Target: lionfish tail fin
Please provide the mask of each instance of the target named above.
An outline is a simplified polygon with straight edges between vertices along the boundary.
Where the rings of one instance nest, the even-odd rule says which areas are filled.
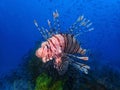
[[[84,16],[85,15],[80,15],[82,16],[79,16],[75,23],[72,24],[69,28],[69,32],[72,33],[76,32],[75,37],[76,37],[84,32],[88,32],[94,30],[93,26],[92,28],[91,25],[92,27],[92,22],[89,21],[91,20],[87,20]],[[75,31],[76,29],[77,31],[78,32]]]
[[[47,40],[50,36],[50,34],[48,30],[42,27],[39,27],[39,26],[36,20],[34,20],[34,23],[37,28],[41,34],[43,38]]]

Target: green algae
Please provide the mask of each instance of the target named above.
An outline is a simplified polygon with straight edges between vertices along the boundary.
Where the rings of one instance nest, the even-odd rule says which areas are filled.
[[[39,76],[38,77],[36,81],[36,83],[35,90],[63,90],[64,81],[60,80],[54,81],[51,79],[53,78],[44,73],[43,73]]]
[[[63,81],[56,81],[53,85],[49,90],[63,90],[63,85],[64,85]]]

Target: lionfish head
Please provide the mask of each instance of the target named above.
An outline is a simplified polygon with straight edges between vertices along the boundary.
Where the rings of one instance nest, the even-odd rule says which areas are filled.
[[[39,58],[42,58],[42,49],[44,48],[38,48],[36,51],[35,55]]]
[[[47,50],[48,49],[45,43],[42,43],[41,47],[37,49],[35,54],[38,58],[42,58],[42,61],[45,62],[47,61],[47,53],[48,55]]]

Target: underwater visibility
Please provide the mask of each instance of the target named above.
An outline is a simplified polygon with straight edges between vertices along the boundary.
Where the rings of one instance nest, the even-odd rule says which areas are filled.
[[[0,48],[0,57],[1,55],[0,64],[0,90],[120,90],[120,56],[119,58],[120,50],[120,14],[120,0],[63,0],[28,0],[24,1],[24,0],[13,1],[5,0],[1,0],[0,3],[0,37],[1,41]]]

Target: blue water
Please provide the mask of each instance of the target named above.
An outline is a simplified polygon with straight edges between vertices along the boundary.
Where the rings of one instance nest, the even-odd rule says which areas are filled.
[[[60,19],[61,29],[64,32],[71,24],[75,22],[75,21],[79,15],[83,15],[89,19],[93,22],[93,26],[95,29],[94,31],[86,33],[81,36],[83,38],[82,40],[84,44],[83,46],[90,50],[90,51],[93,55],[93,56],[90,60],[94,59],[96,62],[104,64],[108,64],[112,66],[114,68],[120,68],[120,0],[0,0],[0,74],[3,73],[7,73],[14,69],[22,62],[22,58],[30,49],[35,47],[35,42],[42,39],[42,38],[39,32],[36,28],[33,22],[34,18],[38,21],[40,26],[48,27],[47,26],[47,19],[53,20],[52,19],[52,12],[56,10],[57,9],[60,15]]]

